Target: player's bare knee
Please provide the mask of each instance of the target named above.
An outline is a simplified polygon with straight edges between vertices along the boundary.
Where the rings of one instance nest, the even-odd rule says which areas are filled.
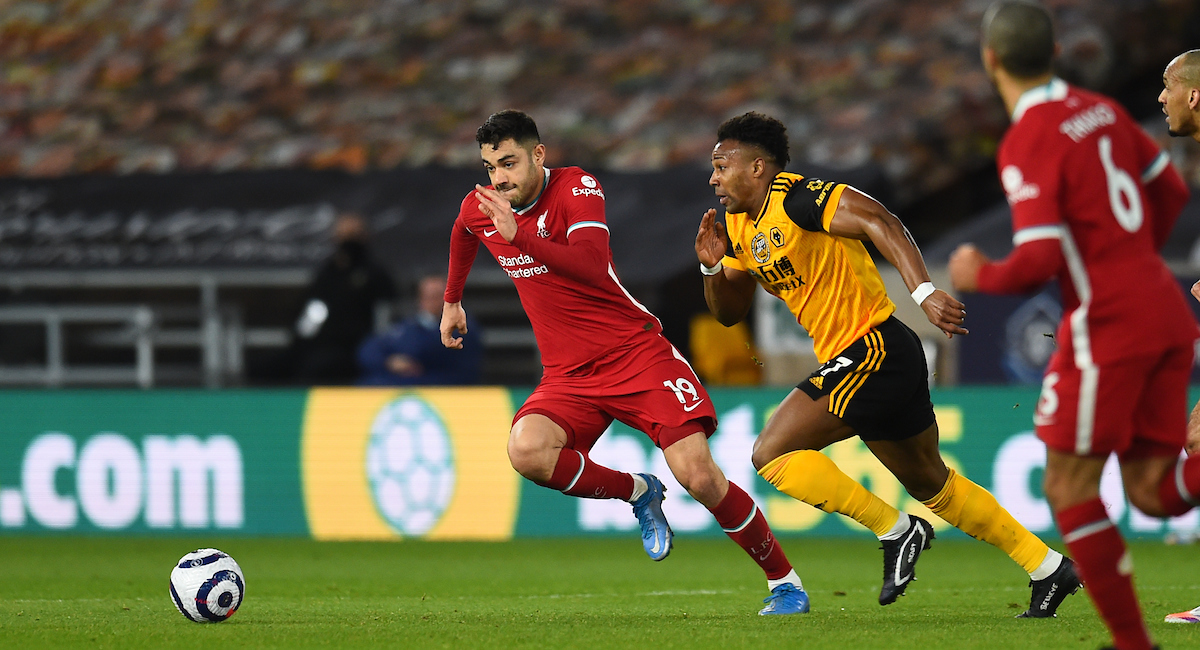
[[[1124,481],[1124,488],[1126,488],[1126,497],[1135,508],[1153,517],[1170,517],[1170,514],[1163,505],[1163,501],[1158,494],[1158,484],[1163,480],[1156,476],[1141,476],[1135,477],[1125,476]]]
[[[508,454],[512,467],[523,476],[532,480],[542,482],[548,481],[553,473],[554,467],[557,460],[557,449],[552,448],[548,439],[527,430],[523,431],[514,427],[508,442]]]
[[[772,452],[768,452],[756,447],[752,453],[751,459],[754,469],[758,471],[771,462],[777,455]]]
[[[1098,481],[1093,485],[1081,475],[1064,472],[1057,472],[1048,467],[1043,480],[1043,489],[1051,508],[1056,512],[1098,496],[1099,492]]]
[[[1128,492],[1127,496],[1131,504],[1146,515],[1153,517],[1167,517],[1172,516],[1165,509],[1160,498],[1156,490],[1147,493],[1146,491],[1139,490],[1132,492]]]
[[[909,494],[918,501],[924,502],[934,498],[944,489],[949,479],[949,470],[939,457],[918,467],[918,471],[907,477],[904,486]]]
[[[1047,472],[1044,477],[1043,484],[1043,490],[1047,500],[1053,510],[1058,511],[1062,509],[1071,499],[1068,482],[1054,476]]]
[[[1142,481],[1131,483],[1126,481],[1126,498],[1129,499],[1129,504],[1152,517],[1165,517],[1169,515],[1164,511],[1162,499],[1158,499],[1158,483],[1149,483]]]
[[[553,464],[547,467],[542,454],[535,453],[528,450],[515,449],[510,445],[509,452],[510,465],[520,474],[531,480],[544,483],[550,478],[553,472]]]
[[[727,480],[715,463],[701,463],[697,462],[681,467],[676,471],[673,467],[673,473],[676,479],[685,490],[698,501],[707,506],[714,507],[726,491]]]
[[[761,435],[755,442],[753,448],[751,458],[752,463],[756,471],[760,470],[781,455],[782,451],[776,446],[768,443],[764,443]]]
[[[931,474],[925,474],[914,477],[909,477],[906,481],[902,481],[903,485],[910,496],[919,501],[923,502],[928,501],[938,495],[945,484],[944,480],[939,481],[935,475]]]
[[[727,490],[727,482],[722,475],[705,475],[693,478],[685,488],[692,497],[702,504],[710,508],[716,507]]]
[[[698,471],[695,470],[694,465],[688,465],[672,467],[672,473],[681,486],[686,490],[691,492],[695,486],[699,486],[701,482]]]

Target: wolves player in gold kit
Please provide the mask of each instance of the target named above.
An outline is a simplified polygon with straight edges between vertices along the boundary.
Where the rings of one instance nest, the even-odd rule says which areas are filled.
[[[752,112],[728,120],[719,127],[710,182],[726,211],[725,225],[717,221],[715,209],[704,214],[695,243],[710,311],[726,326],[744,319],[752,304],[756,282],[783,301],[810,334],[821,366],[784,399],[756,440],[752,461],[762,476],[786,494],[828,512],[838,512],[856,520],[880,537],[884,551],[884,578],[879,604],[892,604],[913,578],[916,560],[934,537],[930,523],[898,511],[845,474],[819,450],[856,434],[914,497],[967,534],[1001,548],[1030,574],[1033,598],[1023,617],[1052,617],[1062,600],[1080,586],[1071,563],[1019,524],[987,491],[945,466],[938,449],[938,431],[928,388],[926,360],[918,337],[892,314],[896,310],[862,241],[870,240],[899,271],[929,320],[949,335],[964,334],[965,306],[931,284],[921,255],[903,224],[877,201],[847,185],[782,171],[790,159],[784,125],[776,119]]]

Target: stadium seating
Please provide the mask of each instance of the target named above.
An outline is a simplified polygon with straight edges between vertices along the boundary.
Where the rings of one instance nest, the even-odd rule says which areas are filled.
[[[662,284],[693,264],[688,238],[699,204],[712,201],[699,188],[716,123],[750,108],[777,114],[789,126],[794,164],[809,173],[835,173],[902,212],[913,205],[934,216],[952,213],[919,202],[973,175],[985,174],[1007,119],[978,62],[977,27],[985,2],[782,2],[537,1],[514,6],[466,0],[191,3],[57,1],[15,4],[0,16],[0,206],[0,285],[13,306],[144,305],[156,315],[192,313],[174,329],[152,328],[156,383],[238,384],[249,357],[287,344],[289,303],[327,246],[319,228],[282,245],[266,238],[228,238],[203,224],[236,217],[248,223],[266,213],[292,218],[295,205],[316,225],[331,208],[360,210],[375,222],[392,272],[402,282],[444,262],[445,206],[455,205],[466,183],[480,179],[474,129],[492,110],[515,106],[533,113],[550,148],[550,165],[584,165],[626,202],[610,202],[614,252],[625,283],[657,313],[679,312],[680,331],[693,313],[674,308]],[[1060,71],[1070,79],[1109,90],[1136,79],[1156,80],[1161,64],[1187,43],[1200,15],[1190,3],[1052,2],[1064,47]],[[479,275],[467,286],[487,334],[486,380],[507,383],[536,382],[540,367],[532,334],[504,283]],[[105,224],[138,222],[144,211],[153,219],[196,226],[129,241],[174,257],[170,265],[103,265],[115,237]],[[130,331],[103,329],[68,336],[89,346],[96,362],[122,358],[135,378]],[[4,363],[50,362],[43,332],[13,337],[7,324],[0,351]],[[1200,152],[1176,143],[1171,150],[1191,181],[1200,183]],[[920,240],[925,215],[903,215]],[[293,203],[249,198],[250,187]],[[111,205],[94,202],[96,191],[116,197]],[[219,249],[218,264],[203,257]]]
[[[878,164],[906,198],[943,187],[969,168],[986,162],[1006,120],[978,62],[977,25],[985,3],[924,0],[917,2],[695,3],[623,1],[535,2],[512,8],[485,2],[422,0],[401,3],[246,0],[238,3],[59,2],[17,4],[3,16],[0,55],[9,62],[0,90],[0,174],[51,176],[73,173],[114,173],[307,167],[351,170],[428,165],[475,166],[474,129],[490,111],[514,105],[533,113],[554,145],[551,161],[616,170],[641,170],[704,162],[716,123],[737,111],[755,108],[778,114],[791,128],[794,158],[838,168]],[[1100,3],[1066,0],[1053,3],[1062,30],[1064,74],[1095,87],[1111,86],[1178,50],[1195,17],[1188,3]]]

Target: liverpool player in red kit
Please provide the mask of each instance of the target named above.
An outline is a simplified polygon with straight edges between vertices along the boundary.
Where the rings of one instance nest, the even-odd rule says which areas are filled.
[[[1172,137],[1189,137],[1200,143],[1200,50],[1190,50],[1174,58],[1163,71],[1163,87],[1158,100],[1166,117],[1167,131]],[[1188,424],[1187,450],[1191,455],[1200,452],[1200,401],[1193,408]],[[1200,623],[1200,606],[1187,611],[1169,614],[1165,618],[1166,623]],[[1200,282],[1196,282],[1191,289],[1192,295],[1200,301]]]
[[[1113,635],[1115,648],[1143,650],[1152,647],[1132,584],[1132,561],[1099,496],[1100,477],[1108,455],[1117,453],[1128,500],[1148,515],[1160,517],[1182,515],[1200,501],[1200,455],[1180,460],[1186,432],[1187,388],[1198,329],[1177,283],[1158,254],[1187,197],[1186,187],[1166,156],[1114,100],[1067,85],[1050,72],[1055,46],[1050,15],[1039,5],[1019,0],[1001,0],[985,12],[982,59],[1010,114],[1013,123],[1000,146],[996,165],[1012,211],[1014,251],[1004,260],[994,263],[968,244],[952,255],[949,270],[956,289],[1001,293],[1027,292],[1057,276],[1065,308],[1035,414],[1035,428],[1047,447],[1044,490],[1087,591]]]
[[[624,289],[613,267],[603,190],[596,179],[577,167],[545,168],[545,150],[533,119],[520,111],[506,110],[492,115],[476,132],[482,158],[493,185],[476,187],[463,201],[452,230],[450,260],[441,327],[444,345],[460,349],[467,322],[461,300],[463,287],[481,241],[514,282],[542,353],[543,379],[515,416],[508,443],[510,462],[521,475],[538,484],[575,497],[621,499],[630,502],[641,525],[644,548],[653,560],[663,560],[672,548],[672,533],[660,507],[665,489],[656,476],[618,472],[595,463],[587,453],[615,418],[647,434],[661,450],[671,471],[688,493],[710,510],[721,527],[765,571],[771,593],[759,614],[799,614],[810,610],[807,594],[762,514],[746,491],[728,481],[713,460],[706,440],[717,428],[714,407],[691,367],[663,336],[660,322]]]

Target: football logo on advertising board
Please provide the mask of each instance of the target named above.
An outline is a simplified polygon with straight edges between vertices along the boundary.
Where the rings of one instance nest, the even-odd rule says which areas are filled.
[[[508,539],[512,536],[519,500],[518,476],[508,464],[505,441],[513,410],[506,390],[493,388],[400,390],[392,389],[328,389],[311,390],[305,416],[301,455],[305,506],[311,533],[315,539],[392,539],[415,537],[434,539]]]
[[[429,531],[440,519],[446,510],[455,487],[455,472],[451,439],[440,419],[419,397],[408,395],[395,400],[381,409],[371,426],[366,458],[367,473],[376,507],[395,531],[406,536],[419,536]]]

